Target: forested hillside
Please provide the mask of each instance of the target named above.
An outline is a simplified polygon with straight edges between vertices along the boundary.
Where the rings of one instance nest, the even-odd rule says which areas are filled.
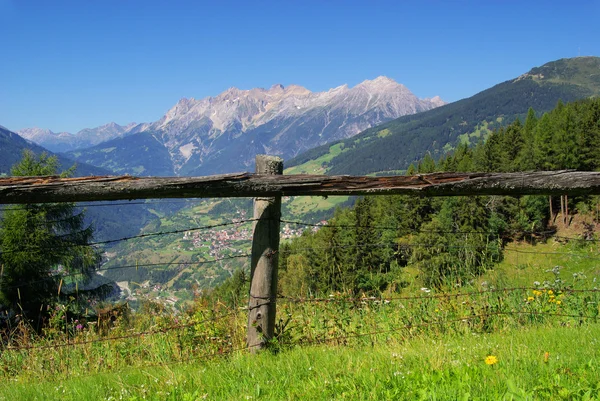
[[[427,152],[437,158],[460,143],[475,143],[490,132],[518,118],[524,118],[530,107],[541,113],[551,110],[559,100],[568,102],[600,95],[600,57],[579,57],[559,60],[533,69],[517,78],[497,85],[473,96],[429,111],[396,119],[365,131],[355,137],[316,148],[288,161],[286,167],[301,165],[310,161],[323,160],[322,166],[327,174],[351,174],[358,175],[386,171],[405,170],[411,162],[423,158]]]
[[[564,208],[561,218],[567,214],[596,208],[599,197],[579,197],[575,198],[536,196],[509,197],[493,196],[439,198],[416,198],[405,196],[381,196],[361,198],[353,208],[338,209],[333,219],[316,233],[306,231],[301,237],[282,244],[280,288],[283,294],[293,295],[322,294],[332,291],[351,291],[355,293],[376,293],[400,290],[405,284],[404,268],[409,267],[417,268],[424,284],[428,286],[454,285],[470,281],[502,260],[504,247],[508,242],[519,239],[536,240],[541,232],[550,232],[558,213]],[[492,132],[486,141],[481,141],[474,146],[462,144],[452,153],[436,160],[429,154],[417,164],[408,166],[408,174],[442,171],[471,171],[500,172],[565,169],[596,170],[600,169],[600,99],[590,99],[564,105],[560,101],[555,108],[538,119],[531,108],[523,124],[519,119]]]

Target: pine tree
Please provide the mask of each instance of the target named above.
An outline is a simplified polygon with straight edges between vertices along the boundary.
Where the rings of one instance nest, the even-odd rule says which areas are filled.
[[[535,130],[538,121],[533,108],[529,108],[528,112],[522,132],[523,141],[523,145],[518,158],[518,169],[522,171],[526,171],[535,169],[535,153],[534,149],[535,145]]]
[[[518,168],[516,161],[524,145],[524,141],[522,133],[522,126],[519,120],[517,119],[505,129],[502,138],[502,143],[501,147],[502,151],[502,163],[501,170],[505,172],[512,172],[517,170]]]
[[[436,163],[430,153],[427,153],[421,162],[420,161],[417,168],[418,172],[423,174],[432,173],[436,171]]]
[[[594,171],[600,168],[600,99],[594,99],[589,101],[579,102],[574,104],[578,118],[577,127],[577,145],[580,155],[580,169],[590,171]]]
[[[474,152],[473,159],[473,163],[475,171],[492,172],[497,172],[501,170],[503,164],[502,149],[503,128],[499,130],[491,133],[485,142],[479,142]]]
[[[545,113],[539,121],[536,127],[534,138],[534,146],[535,168],[539,170],[553,170],[557,168],[556,151],[554,146],[553,127],[549,113]]]
[[[13,207],[5,212],[0,223],[0,260],[3,272],[0,289],[0,304],[29,319],[38,316],[43,307],[53,304],[58,298],[61,278],[64,274],[75,273],[89,274],[99,261],[99,254],[94,248],[87,246],[93,235],[93,228],[85,225],[83,212],[75,213],[73,202],[58,204],[29,204]],[[58,170],[58,159],[43,154],[38,158],[31,151],[26,151],[21,161],[11,169],[12,176],[34,176],[55,175]],[[62,176],[67,177],[73,171],[65,171]]]

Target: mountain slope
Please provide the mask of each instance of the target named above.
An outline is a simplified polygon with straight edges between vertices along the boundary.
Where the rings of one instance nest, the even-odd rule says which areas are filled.
[[[511,122],[516,118],[523,119],[529,108],[533,107],[538,113],[551,110],[559,100],[567,102],[600,94],[600,57],[580,57],[571,59],[563,59],[537,67],[515,79],[504,82],[468,98],[419,114],[399,118],[367,130],[352,138],[317,148],[286,162],[286,167],[295,166],[294,171],[315,173],[314,168],[309,171],[301,165],[324,166],[320,172],[331,174],[365,174],[384,171],[404,170],[410,163],[421,158],[428,152],[437,157],[459,141],[476,141],[487,132],[507,122]]]
[[[88,149],[73,151],[66,155],[77,160],[83,160],[87,163],[97,166],[102,166],[116,174],[126,174],[152,176],[174,176],[174,168],[168,151],[154,133],[150,132],[131,134],[123,138],[114,139]]]
[[[174,174],[189,175],[211,174],[251,169],[256,153],[270,153],[288,158],[319,145],[352,136],[367,128],[403,115],[429,110],[445,103],[439,98],[419,99],[405,87],[386,77],[379,77],[361,83],[352,88],[345,85],[323,92],[314,93],[297,85],[286,87],[275,85],[269,89],[240,90],[234,87],[217,96],[198,100],[192,99],[182,99],[158,121],[138,128],[138,134],[114,140],[95,147],[70,153],[77,160],[99,165],[113,169],[117,166],[121,166],[119,171],[133,173],[131,161],[126,159],[138,144],[158,141],[170,156],[171,167],[156,173],[155,154],[150,151],[136,155],[135,167],[147,174],[152,170],[158,175]],[[163,160],[163,149],[155,146],[159,159]]]

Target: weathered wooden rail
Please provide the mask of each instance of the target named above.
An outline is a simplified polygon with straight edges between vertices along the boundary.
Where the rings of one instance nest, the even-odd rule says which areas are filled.
[[[402,194],[424,196],[489,195],[524,195],[528,194],[569,195],[600,194],[600,172],[564,171],[504,173],[438,173],[408,176],[373,177],[367,176],[276,175],[240,173],[199,177],[152,177],[112,176],[69,178],[62,178],[54,176],[40,177],[10,177],[0,178],[0,204],[95,201],[159,198],[299,196],[368,195]]]
[[[523,195],[527,194],[568,195],[600,194],[600,172],[560,171],[508,173],[439,173],[409,176],[372,177],[362,176],[282,175],[284,161],[277,157],[258,155],[256,161],[256,174],[242,173],[197,177],[149,177],[113,176],[70,178],[61,178],[56,176],[38,177],[10,177],[0,178],[0,204],[13,204],[124,200],[158,198],[254,197],[254,232],[252,244],[251,285],[248,309],[248,345],[251,352],[263,348],[273,336],[276,312],[276,298],[281,196],[375,195],[398,194],[425,196]]]

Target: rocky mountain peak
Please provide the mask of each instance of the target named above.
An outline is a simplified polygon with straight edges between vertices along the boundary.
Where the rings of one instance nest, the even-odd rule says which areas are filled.
[[[285,88],[282,84],[273,84],[269,90],[271,92],[282,92],[286,89]]]
[[[241,146],[246,153],[258,145],[252,152],[271,152],[287,156],[333,140],[346,138],[375,125],[401,116],[427,110],[437,106],[441,100],[420,100],[403,85],[388,77],[380,76],[371,80],[366,80],[351,88],[345,84],[323,92],[312,92],[302,86],[275,84],[268,88],[241,89],[232,87],[216,96],[197,100],[183,98],[157,122],[140,127],[139,132],[160,133],[160,140],[169,152],[176,172],[184,174],[195,162],[197,166],[219,157],[228,143],[236,149]],[[251,163],[254,156],[237,156],[244,159],[242,163]]]
[[[295,96],[307,96],[311,94],[313,92],[302,86],[293,84],[288,86],[285,89],[288,94]]]
[[[444,100],[439,97],[441,96],[435,96],[431,98],[426,98],[422,100],[427,101],[434,105],[435,107],[439,107],[448,104]]]
[[[366,89],[370,91],[378,91],[401,90],[409,90],[403,85],[398,83],[394,80],[388,77],[384,76],[380,76],[372,80],[366,80],[358,84],[355,88],[362,88]]]

